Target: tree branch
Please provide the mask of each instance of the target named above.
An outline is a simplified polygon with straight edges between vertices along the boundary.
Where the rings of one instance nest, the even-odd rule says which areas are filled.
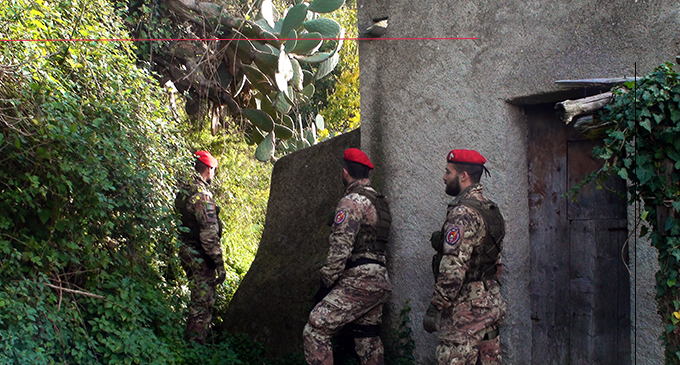
[[[56,289],[60,291],[63,291],[75,294],[101,299],[106,299],[103,296],[83,291],[64,288],[47,283],[44,284],[47,286]]]

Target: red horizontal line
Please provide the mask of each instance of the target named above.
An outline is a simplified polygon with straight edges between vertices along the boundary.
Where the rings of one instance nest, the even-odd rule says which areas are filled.
[[[222,39],[218,38],[202,39],[127,39],[123,38],[121,39],[0,39],[0,42],[102,42],[106,41],[111,42],[120,42],[133,41],[137,42],[150,41],[233,41],[246,40],[244,39]],[[267,41],[276,40],[281,41],[296,40],[341,40],[345,41],[382,40],[474,40],[479,38],[463,38],[441,37],[405,37],[401,38],[305,38],[283,39],[247,39],[251,41]]]

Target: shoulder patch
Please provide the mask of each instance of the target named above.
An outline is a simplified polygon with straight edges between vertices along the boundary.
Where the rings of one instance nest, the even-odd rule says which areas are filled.
[[[346,213],[343,211],[338,211],[335,216],[334,221],[335,224],[340,224],[344,221],[346,217]]]
[[[454,245],[460,241],[462,233],[463,233],[461,228],[460,227],[456,227],[449,230],[446,235],[446,243],[451,244],[449,245]]]

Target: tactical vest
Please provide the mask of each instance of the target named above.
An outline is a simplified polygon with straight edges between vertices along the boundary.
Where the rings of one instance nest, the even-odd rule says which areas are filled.
[[[391,214],[387,203],[384,196],[362,186],[349,191],[349,193],[356,193],[369,199],[376,209],[378,216],[378,220],[375,226],[371,226],[366,224],[361,224],[360,228],[356,236],[354,244],[353,254],[368,252],[384,254],[386,249],[391,223]]]
[[[175,207],[181,216],[182,226],[189,228],[189,232],[184,232],[180,231],[180,238],[183,242],[197,245],[197,248],[202,248],[200,245],[200,227],[194,215],[187,210],[187,200],[192,196],[199,192],[198,188],[195,183],[181,185],[178,193],[175,199]],[[216,209],[218,228],[218,234],[221,238],[223,228],[221,220],[219,219],[220,207],[216,205]]]
[[[466,198],[461,200],[456,206],[463,205],[473,209],[481,215],[486,226],[486,234],[482,245],[474,247],[470,261],[478,263],[481,267],[479,268],[468,268],[464,283],[493,279],[497,271],[496,263],[500,257],[502,246],[502,241],[505,234],[505,223],[496,203],[489,201],[485,202],[470,198]],[[439,275],[439,268],[443,255],[443,247],[446,234],[443,226],[441,231],[433,233],[431,241],[433,247],[438,253],[434,255],[432,264],[434,276],[436,281]]]

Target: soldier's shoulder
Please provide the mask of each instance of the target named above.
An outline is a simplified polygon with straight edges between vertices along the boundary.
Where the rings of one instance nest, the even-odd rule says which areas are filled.
[[[460,221],[481,220],[482,218],[481,214],[475,209],[468,205],[464,204],[457,204],[450,209],[447,218],[447,220],[455,222],[456,221]]]
[[[343,197],[343,199],[347,199],[347,201],[358,205],[362,205],[371,204],[370,199],[364,195],[360,193],[356,192],[353,192]]]
[[[338,203],[338,207],[341,207],[345,209],[359,209],[368,202],[371,203],[367,198],[357,193],[351,193],[342,197]]]

